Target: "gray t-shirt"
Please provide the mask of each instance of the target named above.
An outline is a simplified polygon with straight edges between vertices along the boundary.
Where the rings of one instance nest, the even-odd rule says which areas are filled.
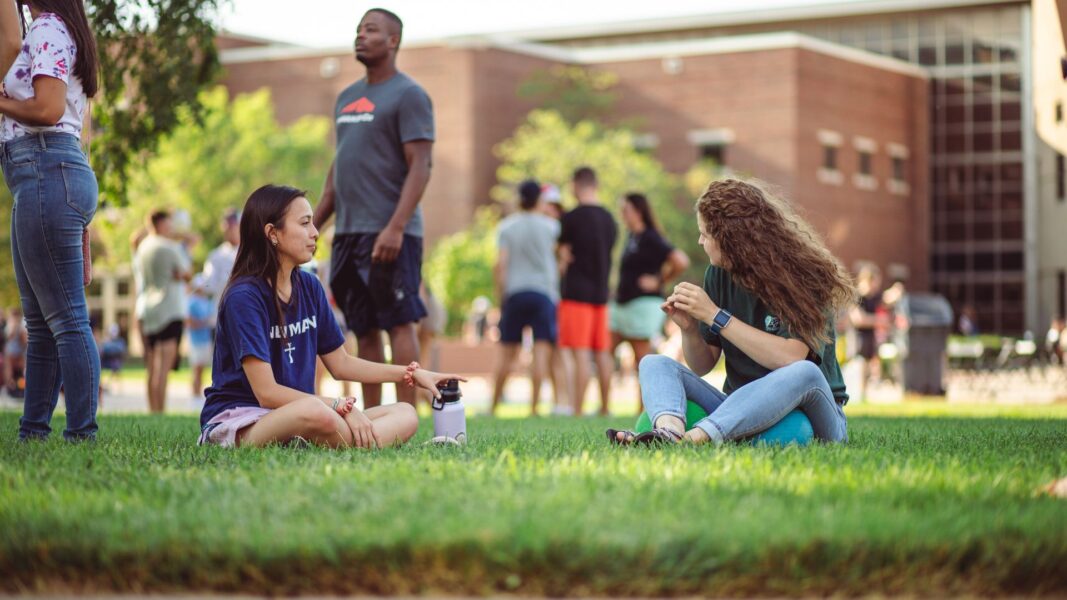
[[[542,292],[555,302],[559,297],[558,269],[555,254],[556,242],[560,232],[560,225],[558,221],[542,214],[527,212],[520,212],[507,217],[498,225],[498,246],[507,251],[505,295],[509,296],[515,293],[526,291]]]
[[[408,170],[402,144],[413,141],[434,139],[434,122],[430,98],[416,82],[402,72],[385,81],[371,85],[363,78],[347,88],[339,95],[335,108],[335,121],[337,145],[334,179],[336,198],[336,232],[340,234],[361,233],[378,233],[384,229],[395,211]],[[405,233],[421,237],[423,233],[422,210],[418,207],[406,226]]]

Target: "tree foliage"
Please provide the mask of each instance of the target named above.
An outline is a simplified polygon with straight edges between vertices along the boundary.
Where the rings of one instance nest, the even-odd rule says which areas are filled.
[[[519,97],[535,102],[541,109],[558,112],[569,124],[585,120],[603,121],[617,100],[617,95],[614,90],[619,78],[613,73],[605,71],[593,71],[576,65],[567,65],[536,71],[520,85],[517,92]]]
[[[87,0],[86,9],[98,43],[100,91],[92,102],[92,126],[90,160],[100,183],[102,205],[124,205],[130,173],[152,152],[159,137],[172,129],[183,115],[195,114],[198,93],[215,78],[219,65],[212,20],[219,6],[228,0]],[[0,192],[0,266],[0,294],[0,307],[16,305],[19,301],[10,256],[10,215],[13,200],[5,185]],[[125,241],[114,249],[126,248]]]
[[[202,261],[210,249],[221,242],[220,216],[227,207],[240,208],[253,190],[267,183],[283,184],[309,190],[320,190],[332,155],[329,139],[330,122],[323,116],[307,116],[287,127],[280,126],[275,119],[270,93],[266,89],[250,94],[238,96],[231,102],[225,89],[219,87],[201,94],[199,115],[187,106],[179,110],[177,124],[172,133],[161,139],[156,152],[131,174],[129,185],[129,204],[124,207],[110,207],[97,216],[96,222],[109,255],[100,259],[112,263],[129,261],[128,238],[144,221],[144,216],[158,207],[189,211],[192,228],[203,240],[193,252],[194,259]]]
[[[483,207],[476,214],[474,222],[469,229],[447,236],[438,242],[431,253],[424,269],[424,275],[431,290],[446,308],[448,315],[448,333],[453,335],[459,332],[474,299],[480,296],[494,297],[494,288],[492,270],[497,254],[495,232],[499,214],[494,207]]]
[[[124,204],[130,167],[152,150],[158,138],[177,125],[184,111],[195,110],[198,93],[215,79],[219,64],[213,21],[222,0],[88,0],[85,6],[99,45],[101,92],[93,103],[93,118],[96,132],[92,140],[91,162],[100,182],[101,198],[109,203]]]

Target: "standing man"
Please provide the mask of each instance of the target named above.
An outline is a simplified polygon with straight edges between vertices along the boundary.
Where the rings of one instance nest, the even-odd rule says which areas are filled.
[[[557,337],[558,272],[555,249],[560,230],[559,222],[539,211],[541,188],[535,181],[527,180],[519,185],[520,211],[505,218],[498,227],[498,257],[494,272],[498,298],[502,304],[502,315],[500,323],[500,340],[503,350],[498,362],[491,410],[494,414],[500,402],[509,373],[521,347],[523,331],[527,326],[531,328],[534,341],[531,380],[531,416],[536,416],[542,381],[549,368],[550,356]]]
[[[594,169],[580,166],[573,174],[572,183],[578,206],[562,217],[559,244],[560,261],[563,266],[562,298],[559,308],[560,347],[568,357],[574,371],[572,400],[575,414],[580,415],[589,377],[589,367],[595,356],[601,399],[600,415],[607,415],[613,362],[610,353],[611,348],[608,321],[609,276],[611,269],[611,252],[617,237],[617,227],[611,214],[601,206],[598,194],[598,182]]]
[[[367,11],[358,25],[354,58],[366,67],[366,76],[342,91],[335,106],[337,149],[313,222],[319,229],[336,210],[330,286],[348,326],[357,337],[359,358],[384,363],[383,330],[389,333],[393,364],[407,364],[419,358],[416,323],[428,314],[418,294],[421,277],[423,221],[419,203],[430,177],[434,124],[430,96],[413,80],[396,69],[396,58],[402,35],[402,21],[392,12],[378,8]],[[363,384],[365,409],[381,404],[381,384]],[[415,404],[415,389],[397,385],[397,400]]]

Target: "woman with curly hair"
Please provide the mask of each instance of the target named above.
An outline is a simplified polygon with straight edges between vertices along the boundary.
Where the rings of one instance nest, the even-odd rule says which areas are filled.
[[[818,440],[847,441],[846,419],[842,409],[848,398],[834,350],[833,315],[855,300],[856,293],[850,275],[831,254],[814,231],[787,203],[752,182],[729,179],[711,182],[696,204],[700,241],[710,261],[702,287],[687,282],[679,283],[661,307],[682,330],[686,366],[664,356],[650,355],[641,362],[639,376],[643,398],[654,429],[638,435],[628,431],[608,430],[609,440],[619,444],[665,442],[721,443],[747,438],[769,428],[797,407],[807,415]],[[702,379],[725,354],[727,378],[722,392]],[[686,432],[685,420],[687,400],[700,405],[709,415]]]

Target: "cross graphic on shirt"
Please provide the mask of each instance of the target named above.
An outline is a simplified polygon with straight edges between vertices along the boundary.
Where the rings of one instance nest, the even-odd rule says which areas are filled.
[[[282,350],[288,353],[289,363],[293,364],[292,352],[296,349],[291,342]]]

